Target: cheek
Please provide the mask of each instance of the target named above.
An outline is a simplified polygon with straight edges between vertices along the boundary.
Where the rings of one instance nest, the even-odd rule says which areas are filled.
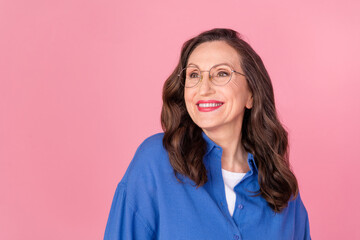
[[[185,104],[187,111],[190,116],[193,116],[194,112],[196,111],[195,108],[196,107],[194,101],[195,92],[191,89],[186,89],[184,92],[184,96]]]
[[[189,113],[189,108],[191,99],[189,95],[189,93],[186,89],[184,92],[184,99],[186,108]]]
[[[185,90],[184,93],[184,98],[186,105],[190,105],[192,100],[192,95],[193,95],[191,91],[189,90]]]
[[[232,102],[231,103],[232,108],[239,109],[237,108],[241,109],[242,107],[246,102],[247,97],[247,93],[243,88],[243,86],[242,86],[234,84],[229,86],[231,88],[224,89],[225,91],[223,92],[225,96],[227,96],[228,101]]]

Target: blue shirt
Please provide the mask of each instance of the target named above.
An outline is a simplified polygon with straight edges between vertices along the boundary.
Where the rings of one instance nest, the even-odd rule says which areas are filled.
[[[250,169],[234,189],[236,193],[236,203],[233,217],[229,212],[226,200],[224,184],[221,169],[222,148],[211,140],[203,131],[203,137],[207,144],[207,150],[204,159],[205,166],[208,171],[208,180],[205,185],[196,189],[195,184],[192,180],[182,175],[178,175],[186,184],[179,183],[174,176],[173,169],[169,161],[168,154],[162,143],[164,133],[157,133],[144,140],[138,148],[129,166],[117,187],[113,200],[105,231],[104,239],[126,239],[145,240],[149,239],[166,240],[241,240],[272,239],[276,240],[305,239],[310,239],[308,215],[299,194],[295,200],[289,201],[288,207],[280,213],[275,214],[262,196],[252,197],[250,191],[259,191],[258,172],[252,153],[248,153],[247,161]]]

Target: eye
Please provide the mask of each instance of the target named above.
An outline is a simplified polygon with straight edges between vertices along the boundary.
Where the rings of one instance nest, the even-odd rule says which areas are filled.
[[[228,77],[229,75],[229,73],[225,71],[219,71],[217,74],[218,77]]]
[[[199,77],[198,73],[194,72],[192,73],[190,73],[189,76],[191,78],[198,78]]]

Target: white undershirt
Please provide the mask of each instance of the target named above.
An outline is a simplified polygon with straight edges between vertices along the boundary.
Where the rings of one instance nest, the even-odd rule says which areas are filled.
[[[241,173],[228,171],[224,169],[222,169],[223,181],[224,181],[225,189],[225,193],[228,206],[230,214],[231,214],[232,217],[234,211],[236,200],[236,194],[233,189],[241,180],[245,175],[247,173]]]

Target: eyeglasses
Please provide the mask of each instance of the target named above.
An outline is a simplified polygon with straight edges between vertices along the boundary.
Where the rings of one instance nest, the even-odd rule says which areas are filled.
[[[231,79],[233,73],[237,73],[241,75],[246,76],[245,75],[232,69],[228,64],[225,64],[221,63],[223,64],[218,64],[213,66],[209,71],[201,71],[198,67],[194,65],[190,65],[181,70],[181,71],[178,75],[179,80],[182,85],[183,86],[188,88],[195,87],[203,78],[203,74],[202,76],[201,72],[209,72],[209,78],[212,83],[217,86],[223,86],[227,84]]]

